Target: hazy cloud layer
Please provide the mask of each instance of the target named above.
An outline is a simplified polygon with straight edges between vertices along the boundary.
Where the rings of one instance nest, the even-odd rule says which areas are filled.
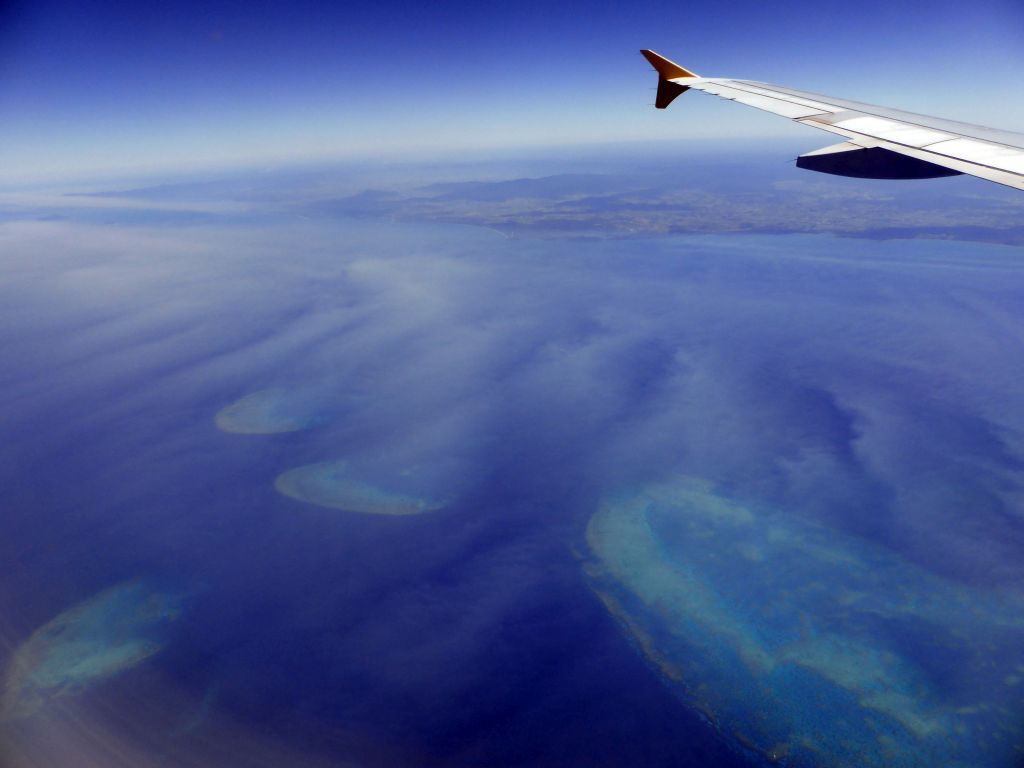
[[[542,757],[518,752],[514,735],[560,719],[566,706],[593,724],[628,706],[649,714],[665,704],[658,686],[626,694],[640,673],[615,654],[624,647],[582,585],[572,551],[599,496],[679,472],[717,482],[735,496],[871,538],[934,572],[984,585],[1021,586],[1024,337],[1018,331],[1024,268],[1018,249],[964,243],[851,241],[817,237],[674,238],[583,242],[518,240],[475,228],[284,218],[274,222],[120,226],[74,221],[4,223],[0,316],[6,364],[0,378],[0,474],[12,520],[0,554],[23,565],[1,590],[6,635],[16,639],[118,578],[157,572],[198,595],[161,662],[168,679],[189,673],[184,687],[199,697],[212,680],[222,681],[216,706],[244,721],[265,716],[267,699],[314,722],[344,722],[365,740],[403,745],[383,762],[477,759],[494,764]],[[387,473],[424,472],[450,507],[411,519],[368,519],[302,504],[274,493],[273,479],[289,467],[341,459]],[[312,428],[282,435],[228,435],[215,429],[214,414],[243,396],[269,387],[288,392],[318,415]],[[549,742],[572,756],[609,748],[564,724]],[[669,761],[633,744],[619,758]],[[597,667],[607,667],[607,691],[592,688]],[[500,725],[489,743],[481,735],[489,718]],[[530,660],[533,677],[506,675]],[[657,714],[640,731],[661,734]],[[626,733],[622,724],[607,731],[608,744]],[[44,590],[37,582],[43,572],[57,574]],[[702,755],[711,738],[687,747]]]

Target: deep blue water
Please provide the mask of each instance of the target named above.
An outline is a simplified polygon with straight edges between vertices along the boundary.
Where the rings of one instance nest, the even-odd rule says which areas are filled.
[[[167,621],[163,646],[145,661],[53,696],[31,717],[5,722],[4,758],[12,767],[62,748],[119,766],[149,754],[169,765],[357,764],[374,765],[745,765],[757,760],[677,699],[594,595],[583,573],[583,530],[601,495],[680,470],[866,540],[957,583],[1018,590],[1024,582],[1022,509],[1024,260],[1018,248],[918,241],[871,242],[807,236],[748,236],[599,241],[516,240],[469,227],[243,218],[221,222],[16,222],[2,225],[5,253],[0,279],[0,510],[0,619],[7,660],[45,622],[113,585],[131,580],[184,596],[181,616]],[[288,468],[338,458],[392,473],[422,472],[447,501],[440,510],[409,517],[364,515],[302,503],[277,493],[273,478]],[[267,386],[281,388],[317,411],[307,430],[265,435],[225,434],[213,422],[220,408]]]

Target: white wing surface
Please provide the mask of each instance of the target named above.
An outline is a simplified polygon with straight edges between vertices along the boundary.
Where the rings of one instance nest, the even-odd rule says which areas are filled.
[[[649,50],[642,50],[643,54],[659,73],[659,82],[656,106],[663,109],[679,95],[692,89],[767,111],[843,137],[844,142],[801,156],[797,161],[798,167],[841,175],[866,178],[909,179],[967,174],[1024,190],[1024,134],[1004,131],[810,93],[753,81],[702,77]]]

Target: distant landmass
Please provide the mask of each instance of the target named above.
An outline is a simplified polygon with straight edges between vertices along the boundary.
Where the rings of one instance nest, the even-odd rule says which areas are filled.
[[[483,180],[467,179],[422,184],[383,178],[379,182],[361,170],[364,187],[346,178],[343,195],[334,192],[344,174],[331,178],[326,171],[294,172],[93,192],[89,196],[166,202],[186,200],[232,199],[242,203],[315,216],[381,217],[393,220],[470,224],[496,229],[510,235],[545,237],[620,237],[683,234],[778,234],[819,233],[874,239],[924,238],[1012,244],[1024,244],[1024,195],[970,179],[947,179],[901,182],[837,178],[807,172],[757,156],[710,158],[699,155],[673,156],[659,166],[618,160],[599,173],[562,173]]]

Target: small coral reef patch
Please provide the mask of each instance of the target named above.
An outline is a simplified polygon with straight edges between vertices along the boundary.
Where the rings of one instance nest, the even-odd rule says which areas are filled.
[[[181,614],[182,596],[152,590],[140,582],[127,582],[109,588],[61,613],[38,629],[16,649],[7,671],[0,710],[0,717],[11,719],[30,716],[52,700],[78,693],[94,684],[132,667],[158,652],[165,644],[167,626]]]
[[[399,477],[388,483],[372,482],[360,476],[346,461],[318,463],[291,469],[278,476],[274,485],[280,493],[295,499],[320,506],[367,514],[386,515],[414,515],[435,510],[444,506],[444,502],[412,491],[404,486],[410,485],[408,477]]]
[[[218,428],[224,432],[240,434],[269,434],[293,432],[309,428],[315,421],[314,407],[303,397],[280,388],[271,388],[254,392],[225,407],[216,414],[215,421]]]

